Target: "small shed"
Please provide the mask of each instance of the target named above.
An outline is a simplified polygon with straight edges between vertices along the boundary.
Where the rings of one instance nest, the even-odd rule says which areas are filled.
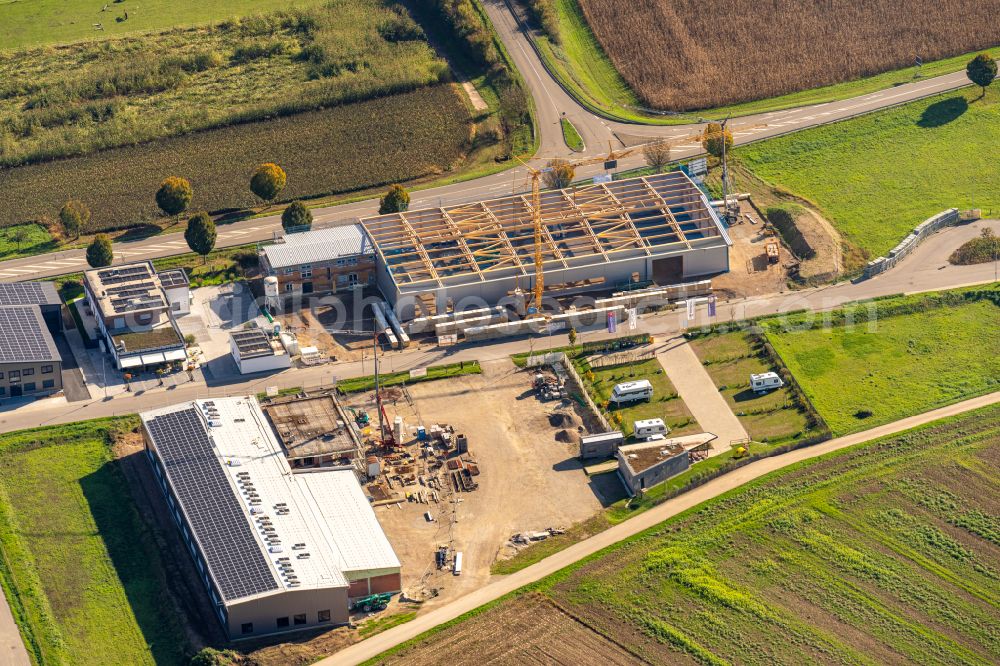
[[[681,444],[672,440],[662,440],[660,441],[622,446],[617,451],[619,474],[628,493],[633,496],[687,470],[690,464],[688,450]]]
[[[613,456],[615,452],[624,442],[624,436],[622,432],[618,431],[612,431],[608,432],[593,434],[585,436],[581,439],[580,450],[580,459],[607,458]]]
[[[265,332],[254,323],[247,327],[230,334],[231,353],[241,374],[246,374],[285,369],[290,367],[291,363],[289,356],[280,345],[272,341]]]

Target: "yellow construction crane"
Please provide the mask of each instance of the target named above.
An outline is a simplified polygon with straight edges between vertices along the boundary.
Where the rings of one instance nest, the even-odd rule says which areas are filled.
[[[544,287],[544,266],[542,248],[543,226],[542,228],[540,176],[544,173],[552,171],[553,167],[549,166],[540,169],[531,166],[522,158],[515,156],[528,171],[531,182],[531,197],[530,201],[534,238],[534,260],[535,278],[533,292],[533,308],[529,309],[529,317],[544,317],[542,310]],[[630,156],[642,150],[643,146],[639,145],[615,151],[609,141],[609,154],[573,160],[562,158],[551,158],[561,160],[573,168],[600,163],[607,164]],[[700,145],[704,136],[704,131],[691,135],[669,139],[665,142],[668,147],[697,140]],[[751,129],[767,125],[755,125],[751,127],[741,127],[740,130]],[[546,159],[536,156],[535,159]]]

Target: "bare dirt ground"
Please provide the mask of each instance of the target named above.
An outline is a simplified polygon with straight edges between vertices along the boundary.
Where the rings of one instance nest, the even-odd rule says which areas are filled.
[[[576,666],[582,664],[599,664],[611,666],[645,663],[640,657],[591,629],[552,602],[537,594],[532,594],[513,602],[505,603],[457,626],[446,629],[431,640],[387,659],[383,663],[413,666],[448,664],[452,666],[480,666],[486,664],[535,664]]]
[[[728,230],[734,245],[730,249],[730,272],[713,278],[713,290],[731,298],[738,298],[779,292],[785,289],[788,278],[788,266],[796,260],[777,238],[765,232],[763,221],[753,208],[744,203],[741,207],[740,223],[732,225]],[[769,263],[766,251],[768,241],[779,242],[779,263],[773,264]],[[756,224],[750,223],[751,215]]]
[[[489,580],[491,566],[513,533],[545,530],[550,527],[564,528],[593,516],[602,506],[581,468],[575,443],[556,440],[557,434],[580,423],[569,404],[538,401],[530,388],[532,373],[520,372],[507,360],[484,364],[484,374],[416,384],[407,389],[413,404],[404,398],[386,406],[389,420],[402,415],[409,439],[415,437],[415,425],[449,424],[469,439],[469,453],[482,472],[475,478],[480,487],[472,492],[440,493],[440,503],[405,502],[376,507],[377,516],[402,563],[404,593],[410,599],[426,599],[425,607],[433,607],[484,585]],[[438,571],[434,557],[437,546],[448,546],[464,555],[462,575],[453,576],[449,567]],[[374,416],[371,393],[349,401],[353,405],[361,404]],[[428,489],[417,484],[401,489],[409,493]],[[567,417],[549,418],[553,412],[567,413]],[[428,510],[434,518],[432,523],[423,516]]]
[[[834,281],[843,271],[842,241],[840,236],[828,220],[810,208],[805,208],[804,212],[796,218],[795,223],[805,241],[815,253],[815,257],[801,261],[799,277],[808,282]]]

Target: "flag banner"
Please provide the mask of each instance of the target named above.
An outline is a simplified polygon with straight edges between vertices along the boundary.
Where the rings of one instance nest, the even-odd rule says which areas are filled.
[[[708,298],[708,317],[715,317],[717,312],[716,307],[716,296],[711,294]]]
[[[687,319],[693,321],[695,317],[695,304],[694,300],[687,300]]]
[[[627,310],[628,316],[628,322],[629,330],[635,330],[637,327],[637,310],[634,308]]]
[[[607,329],[609,333],[616,333],[617,327],[616,315],[615,312],[607,312]]]

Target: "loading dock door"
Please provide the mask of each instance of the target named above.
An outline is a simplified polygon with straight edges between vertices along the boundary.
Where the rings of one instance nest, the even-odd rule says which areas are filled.
[[[659,285],[666,285],[675,284],[681,282],[683,277],[683,256],[676,256],[653,260],[653,281]]]

